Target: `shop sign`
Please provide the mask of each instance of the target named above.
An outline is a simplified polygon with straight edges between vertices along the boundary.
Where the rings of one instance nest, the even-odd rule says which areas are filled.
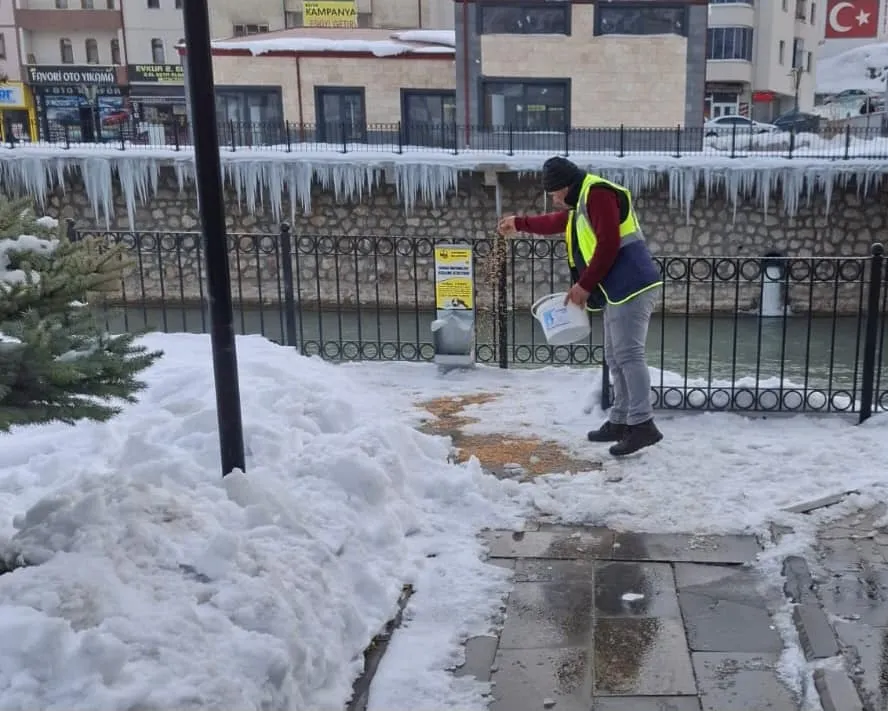
[[[27,66],[28,83],[32,85],[113,85],[118,84],[115,66],[89,66],[66,65],[61,66],[41,65],[41,66]]]
[[[357,19],[358,14],[356,0],[303,0],[303,26],[310,27],[356,28],[358,24]]]
[[[0,84],[0,109],[22,109],[26,108],[24,85],[20,82],[6,82]]]
[[[771,91],[755,91],[752,95],[752,99],[754,103],[767,103],[771,102],[776,98],[776,94]]]
[[[184,84],[184,67],[179,64],[139,64],[137,65],[128,65],[128,76],[130,83],[149,83],[172,84]]]
[[[44,96],[81,96],[84,92],[79,86],[44,86],[42,87],[36,87],[35,93]],[[95,96],[104,96],[119,97],[123,95],[121,88],[116,86],[106,86],[102,87],[96,87]]]

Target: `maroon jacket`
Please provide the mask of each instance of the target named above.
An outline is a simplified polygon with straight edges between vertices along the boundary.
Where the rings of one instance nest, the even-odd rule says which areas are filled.
[[[591,293],[605,277],[615,263],[620,247],[620,236],[619,232],[620,220],[619,204],[615,193],[608,187],[594,187],[589,190],[587,201],[587,213],[598,240],[597,247],[592,259],[581,274],[578,282],[583,289]],[[565,232],[568,218],[568,211],[558,211],[536,216],[524,216],[516,218],[515,224],[518,231],[540,235],[553,235]]]

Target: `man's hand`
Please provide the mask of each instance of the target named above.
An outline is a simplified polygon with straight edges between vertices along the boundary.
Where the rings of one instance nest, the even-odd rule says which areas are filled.
[[[497,230],[499,234],[507,238],[515,236],[518,232],[516,226],[516,216],[508,216],[503,218],[502,218],[498,224]]]
[[[582,308],[586,306],[590,293],[583,288],[577,283],[572,286],[565,299],[564,304],[572,303]]]

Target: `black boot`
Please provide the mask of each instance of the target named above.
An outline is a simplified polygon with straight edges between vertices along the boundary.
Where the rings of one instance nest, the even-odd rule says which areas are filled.
[[[597,443],[618,442],[623,438],[627,430],[626,424],[618,424],[607,421],[597,430],[590,431],[587,436],[589,441]]]
[[[654,423],[653,418],[639,424],[628,426],[622,438],[615,444],[609,450],[612,455],[617,457],[632,454],[642,449],[660,442],[663,438],[663,436]]]

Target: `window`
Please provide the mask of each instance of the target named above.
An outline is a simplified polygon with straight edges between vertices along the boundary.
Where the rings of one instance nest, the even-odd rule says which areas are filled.
[[[85,44],[86,60],[87,64],[99,64],[99,58],[98,45],[95,39],[90,38],[90,39],[85,40]]]
[[[778,60],[781,65],[785,65],[785,54],[786,44],[784,40],[780,40],[778,44]]]
[[[175,9],[182,9],[183,7],[183,0],[175,0]]]
[[[782,0],[782,9],[784,12],[788,12],[788,0]]]
[[[147,8],[150,9],[160,9],[160,0],[147,0]]]
[[[269,26],[266,24],[237,24],[233,26],[233,35],[239,37],[265,33],[269,32]]]
[[[800,68],[803,66],[804,54],[804,40],[800,38],[795,38],[793,44],[793,48],[792,67],[796,68]]]
[[[115,10],[115,1],[113,0],[106,0],[106,9],[109,10]]]
[[[810,10],[810,24],[815,25],[816,13],[816,3],[811,3]]]
[[[163,41],[159,38],[152,38],[151,43],[152,62],[155,64],[165,64],[165,55]]]
[[[748,27],[717,27],[708,29],[707,52],[707,59],[720,60],[739,60],[752,61],[753,51],[753,29]]]
[[[559,2],[556,6],[506,6],[480,5],[478,10],[480,15],[479,25],[481,34],[549,34],[570,35],[570,3]]]
[[[55,0],[55,8],[58,9],[68,9],[68,1],[66,0]]]
[[[94,9],[94,1],[92,0],[81,0],[81,8],[84,9]]]
[[[5,37],[3,33],[0,33],[0,59],[6,59],[6,54]]]
[[[506,80],[489,80],[482,85],[482,95],[485,126],[495,128],[503,128],[510,127],[517,130],[532,131],[562,131],[567,127],[569,120],[569,108],[568,104],[569,80],[512,81]]]
[[[62,64],[74,64],[74,57],[73,46],[70,39],[63,38],[59,40],[60,48],[60,56]]]
[[[118,39],[111,39],[110,42],[110,47],[111,63],[115,65],[120,65],[121,63],[120,43]]]
[[[283,121],[281,91],[279,87],[244,88],[224,87],[216,86],[216,107],[218,120],[226,123],[226,130],[235,132],[233,136],[225,137],[225,141],[236,140],[243,145],[267,145],[281,140],[281,130]]]
[[[813,53],[809,51],[806,54],[805,65],[805,69],[808,73],[812,72],[813,58]]]
[[[674,34],[687,36],[687,9],[683,6],[649,7],[640,7],[633,5],[621,5],[617,3],[609,3],[605,5],[598,3],[595,9],[595,35],[655,35]]]
[[[402,115],[402,124],[405,135],[405,142],[409,145],[435,146],[439,147],[453,146],[456,138],[455,132],[456,110],[456,95],[454,91],[425,90],[409,90],[405,89],[401,91]]]
[[[358,87],[315,87],[317,131],[319,141],[328,143],[355,142],[362,142],[366,140],[366,124],[365,89]]]

